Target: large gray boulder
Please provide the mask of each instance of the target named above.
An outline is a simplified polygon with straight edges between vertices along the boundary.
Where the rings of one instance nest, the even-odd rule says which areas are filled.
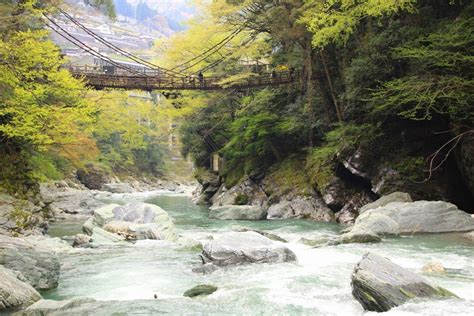
[[[453,204],[441,201],[417,201],[415,202],[392,202],[380,207],[368,210],[363,213],[356,219],[355,223],[350,232],[342,235],[342,239],[349,240],[360,234],[364,235],[375,234],[380,236],[391,235],[407,235],[425,233],[467,232],[474,230],[474,219],[468,214],[460,210]]]
[[[135,191],[130,184],[126,183],[107,183],[102,186],[102,190],[107,191],[113,193],[129,193]]]
[[[255,232],[228,232],[209,242],[204,245],[201,257],[204,263],[212,263],[218,266],[228,266],[253,263],[275,263],[296,261],[296,255],[290,249],[263,236]]]
[[[85,189],[58,186],[52,183],[40,184],[40,195],[43,202],[48,205],[51,210],[57,215],[61,213],[70,214],[90,215],[95,210],[102,206],[107,205],[103,201],[99,200],[97,196],[98,192]]]
[[[73,299],[59,301],[53,300],[42,299],[27,308],[27,309],[20,313],[22,315],[48,315],[52,314],[57,315],[59,314],[64,315],[71,315],[70,310],[76,307],[78,307],[84,304],[97,302],[93,299],[89,298],[77,298]]]
[[[232,220],[262,220],[266,218],[267,212],[262,207],[253,205],[226,205],[224,206],[214,206],[209,209],[209,218],[213,219]]]
[[[333,212],[327,207],[322,199],[318,199],[313,197],[306,197],[298,196],[288,200],[283,200],[278,203],[271,205],[268,209],[267,219],[274,219],[297,218],[313,219],[311,220],[329,222],[334,220]]]
[[[93,223],[95,226],[102,227],[106,224],[114,220],[114,209],[121,207],[119,204],[111,204],[104,206],[95,210],[94,212]]]
[[[139,240],[144,239],[151,239],[175,241],[177,237],[173,220],[166,211],[155,205],[139,202],[134,202],[122,206],[115,204],[108,205],[98,209],[94,213],[94,217],[85,222],[83,226],[83,231],[87,234],[92,236],[93,244],[101,244],[120,241],[127,239]]]
[[[23,275],[19,272],[4,268],[5,267],[0,266],[0,315],[2,310],[13,308],[24,307],[28,306],[41,299],[41,295],[30,285],[26,283]]]
[[[456,297],[454,294],[443,288],[432,285],[422,277],[412,272],[393,263],[389,260],[373,253],[367,253],[356,266],[352,275],[352,293],[355,299],[363,306],[365,310],[381,312],[387,311],[393,307],[403,304],[409,300],[414,298],[441,297]]]
[[[105,230],[99,227],[94,227],[92,231],[90,246],[95,248],[98,247],[112,245],[119,242],[125,241],[126,238],[117,234],[112,233]]]
[[[100,190],[104,184],[109,182],[110,177],[109,172],[100,165],[92,163],[87,163],[84,167],[77,170],[76,175],[77,179],[89,189],[94,190]]]
[[[373,209],[377,209],[375,208],[381,207],[393,202],[412,202],[412,200],[411,196],[407,193],[401,192],[393,192],[393,193],[380,197],[379,199],[371,203],[369,203],[360,208],[359,213],[361,214],[368,210]]]
[[[57,287],[60,273],[60,265],[58,257],[51,249],[31,240],[9,237],[0,235],[0,264],[7,268],[20,272],[26,279],[29,284],[38,290],[45,290]]]
[[[259,184],[249,178],[245,178],[237,184],[231,188],[227,189],[224,184],[220,186],[218,191],[214,195],[212,198],[212,204],[216,206],[231,205],[240,204],[239,202],[245,201],[242,204],[246,204],[252,205],[265,206],[267,201],[267,197],[265,193]]]

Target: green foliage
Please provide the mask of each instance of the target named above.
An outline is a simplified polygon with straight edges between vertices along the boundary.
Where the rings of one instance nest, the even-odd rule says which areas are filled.
[[[128,97],[128,93],[120,92],[95,92],[90,94],[88,98],[100,100],[100,107],[95,114],[96,124],[90,127],[90,131],[100,151],[99,161],[107,165],[116,172],[125,174],[129,173],[136,174],[142,173],[156,176],[164,173],[164,161],[166,153],[164,148],[167,138],[163,135],[168,132],[169,124],[159,111],[159,105],[139,98]]]
[[[459,17],[454,21],[441,22],[434,30],[398,47],[393,50],[393,57],[406,63],[407,73],[403,76],[386,82],[377,90],[373,94],[371,100],[376,106],[375,114],[398,114],[408,119],[421,120],[429,120],[435,115],[443,115],[456,124],[470,125],[474,120],[474,80],[472,76],[474,69],[474,17]]]
[[[246,194],[239,193],[235,198],[234,200],[234,204],[237,205],[244,205],[248,204],[249,198]]]
[[[272,184],[271,186],[275,190],[272,192],[267,192],[270,196],[274,194],[280,196],[292,192],[297,192],[301,195],[312,195],[313,191],[306,169],[305,157],[302,155],[295,155],[289,157],[282,161],[273,165],[269,170],[267,177],[268,182]]]
[[[282,99],[278,98],[273,90],[264,90],[259,92],[253,97],[244,99],[242,109],[237,112],[235,119],[231,125],[232,138],[228,141],[226,145],[222,150],[227,159],[230,168],[240,164],[245,165],[246,161],[258,161],[260,166],[269,166],[273,161],[282,159],[290,152],[296,149],[301,142],[304,135],[305,127],[295,114],[290,112],[287,108],[278,104],[282,102]],[[248,168],[248,164],[245,171],[248,175],[255,168]]]
[[[404,158],[393,166],[394,169],[399,172],[404,179],[408,179],[412,181],[420,181],[424,179],[424,171],[426,168],[426,160],[422,157],[408,157],[410,156]]]
[[[314,0],[306,0],[306,9],[301,21],[307,24],[308,28],[313,34],[312,45],[317,48],[323,48],[332,43],[346,43],[362,21],[372,18],[380,18],[389,15],[393,15],[402,11],[414,12],[416,0],[365,0],[361,1],[349,0],[332,0],[328,1]]]
[[[64,149],[78,143],[83,125],[91,122],[92,106],[84,100],[85,89],[82,82],[73,78],[67,71],[59,67],[64,61],[61,57],[59,49],[48,39],[48,33],[42,30],[41,14],[51,9],[55,1],[38,5],[38,1],[26,1],[0,3],[0,10],[4,13],[1,27],[2,33],[0,37],[0,91],[0,155],[2,159],[2,171],[0,175],[0,184],[10,192],[25,194],[30,190],[37,190],[36,182],[41,179],[60,176],[52,163],[44,159],[44,155],[53,152],[59,153]]]
[[[58,180],[63,179],[64,175],[55,164],[54,158],[43,154],[38,154],[33,156],[30,160],[30,164],[32,169],[31,175],[34,180],[41,182],[46,182],[50,180]]]

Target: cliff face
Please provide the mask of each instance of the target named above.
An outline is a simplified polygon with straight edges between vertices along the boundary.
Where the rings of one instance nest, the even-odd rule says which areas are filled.
[[[407,142],[404,147],[393,148],[383,156],[377,156],[376,152],[360,148],[350,153],[338,154],[335,160],[335,167],[324,188],[318,188],[311,180],[311,173],[307,170],[305,155],[295,155],[275,164],[267,170],[257,175],[244,176],[233,186],[227,188],[223,178],[209,172],[199,178],[202,187],[196,192],[196,201],[202,204],[210,204],[215,206],[228,205],[257,205],[267,210],[267,218],[304,218],[319,221],[336,221],[342,224],[352,224],[359,214],[359,210],[362,206],[390,193],[398,191],[407,192],[416,200],[440,200],[452,202],[465,211],[473,214],[472,175],[473,165],[472,138],[465,138],[459,147],[457,155],[449,156],[440,169],[432,173],[431,178],[425,171],[425,164],[419,165],[410,157],[401,153],[409,149],[420,156],[431,150],[424,140],[419,144],[399,138],[398,142]],[[444,156],[436,160],[438,163]]]

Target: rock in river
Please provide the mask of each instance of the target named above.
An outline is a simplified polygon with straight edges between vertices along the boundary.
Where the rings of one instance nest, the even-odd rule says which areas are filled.
[[[73,315],[70,310],[76,307],[79,307],[84,304],[97,302],[93,299],[87,298],[74,298],[76,299],[64,300],[60,301],[54,300],[41,299],[21,313],[21,315],[29,316],[44,315],[51,315],[49,314],[58,315]]]
[[[55,252],[50,249],[31,240],[27,240],[20,238],[9,237],[0,235],[0,264],[7,268],[20,272],[26,279],[29,284],[38,290],[45,290],[57,287],[60,271],[60,265],[59,260]]]
[[[28,306],[41,299],[40,295],[33,287],[28,284],[24,282],[25,280],[24,276],[19,272],[14,271],[0,266],[0,315],[2,310],[12,308],[20,307],[24,307]]]
[[[228,232],[209,242],[204,245],[201,257],[204,263],[210,262],[218,266],[227,266],[254,263],[275,263],[296,261],[296,256],[290,249],[255,232]]]
[[[118,241],[125,239],[153,239],[175,241],[177,238],[173,221],[166,211],[155,205],[139,202],[134,202],[122,206],[115,204],[108,205],[98,209],[94,213],[94,217],[85,222],[83,228],[84,232],[91,235],[95,243],[101,240],[106,241],[105,239],[96,237],[105,237],[113,242]],[[120,237],[119,240],[115,238],[108,238],[113,236]],[[100,236],[94,236],[99,233]]]
[[[342,235],[343,240],[357,239],[357,235],[409,235],[417,233],[436,233],[459,232],[465,232],[474,230],[474,219],[468,214],[460,210],[453,204],[441,201],[418,201],[414,202],[392,202],[380,207],[367,210],[358,217],[353,227],[349,233]]]
[[[198,285],[186,291],[183,295],[183,296],[188,297],[194,297],[198,296],[209,295],[213,293],[218,289],[216,286],[203,284],[202,285]]]
[[[355,299],[360,302],[364,309],[371,311],[383,312],[400,305],[411,299],[417,298],[438,297],[456,297],[454,294],[443,288],[432,285],[422,277],[412,272],[393,263],[389,260],[373,253],[367,253],[356,266],[352,275],[352,293]]]
[[[408,193],[400,192],[393,192],[393,193],[380,197],[379,199],[371,203],[369,203],[360,208],[359,213],[361,214],[368,210],[373,209],[384,206],[390,203],[395,202],[412,202],[412,198],[411,197]]]
[[[226,205],[224,206],[214,206],[209,209],[209,218],[213,219],[234,220],[262,220],[266,218],[267,213],[262,207],[253,205]]]

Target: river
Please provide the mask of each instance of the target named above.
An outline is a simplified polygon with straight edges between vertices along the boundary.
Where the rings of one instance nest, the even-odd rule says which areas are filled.
[[[102,301],[116,301],[112,304],[105,302],[96,309],[97,314],[148,314],[169,313],[173,315],[364,315],[364,310],[351,294],[350,277],[355,265],[367,251],[372,251],[387,257],[396,263],[419,273],[425,264],[435,261],[447,268],[447,273],[424,275],[432,282],[444,287],[458,295],[463,300],[415,300],[383,314],[394,315],[469,315],[474,311],[474,246],[454,234],[430,235],[387,239],[377,244],[353,244],[313,248],[299,242],[302,237],[310,239],[326,239],[337,235],[341,227],[335,224],[313,222],[302,220],[242,221],[224,221],[207,219],[207,208],[194,205],[188,197],[176,195],[161,195],[149,198],[146,202],[158,205],[167,211],[174,219],[179,235],[193,239],[202,240],[242,226],[268,231],[288,240],[287,246],[297,254],[298,263],[268,264],[257,264],[221,269],[209,275],[194,274],[190,269],[200,265],[199,251],[163,241],[140,241],[134,244],[95,249],[86,249],[82,252],[63,255],[60,281],[57,289],[43,293],[46,299],[67,299],[79,297],[87,297]],[[218,286],[218,291],[209,296],[192,299],[183,297],[183,292],[196,285],[204,283]],[[53,224],[50,231],[51,236],[73,235],[79,231],[81,223],[70,222]],[[156,293],[158,299],[152,299]]]

